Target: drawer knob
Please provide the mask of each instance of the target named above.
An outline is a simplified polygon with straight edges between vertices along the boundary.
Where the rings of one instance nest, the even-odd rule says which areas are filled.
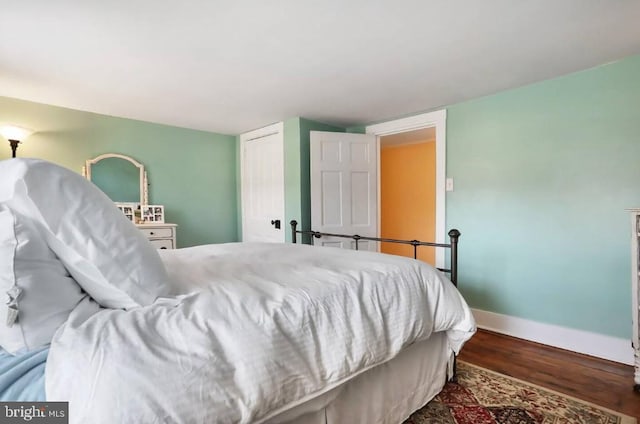
[[[160,250],[165,249],[166,251],[167,247],[164,247],[164,246],[159,249],[162,249]]]
[[[155,234],[152,230],[150,233],[150,235],[154,235]]]

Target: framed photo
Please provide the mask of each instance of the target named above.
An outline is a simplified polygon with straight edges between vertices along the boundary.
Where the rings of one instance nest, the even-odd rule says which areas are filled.
[[[135,204],[127,203],[116,203],[116,205],[124,214],[129,220],[135,223],[135,211],[136,209]]]
[[[164,223],[164,205],[147,205],[142,208],[142,218],[143,222],[148,223]]]

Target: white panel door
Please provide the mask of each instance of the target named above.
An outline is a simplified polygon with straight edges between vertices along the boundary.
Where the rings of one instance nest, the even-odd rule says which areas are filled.
[[[241,135],[241,162],[242,172],[241,181],[242,203],[242,227],[243,241],[276,242],[285,242],[284,203],[284,153],[282,124],[280,123]]]
[[[337,234],[354,234],[373,237],[377,237],[377,151],[377,139],[374,135],[311,131],[310,140],[310,154],[311,212],[312,230]],[[355,249],[355,241],[348,239],[324,237],[313,241],[317,244]],[[359,250],[377,250],[376,242],[359,241]]]

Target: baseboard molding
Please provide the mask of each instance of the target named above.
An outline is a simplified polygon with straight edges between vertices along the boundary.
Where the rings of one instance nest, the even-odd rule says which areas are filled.
[[[478,327],[484,329],[511,336],[575,352],[625,364],[634,365],[634,354],[630,340],[549,324],[541,323],[521,318],[476,309],[472,309]]]

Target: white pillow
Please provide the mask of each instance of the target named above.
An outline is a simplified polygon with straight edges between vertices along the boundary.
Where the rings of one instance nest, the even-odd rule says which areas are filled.
[[[100,309],[96,303],[86,301],[82,302],[87,296],[70,276],[63,265],[51,250],[33,222],[0,204],[0,294],[4,301],[0,302],[0,346],[12,355],[20,351],[37,349],[50,343],[57,328],[66,321],[71,311],[77,307],[81,316],[88,317]],[[15,315],[10,321],[10,310],[14,311]]]
[[[96,301],[103,306],[111,308],[129,308],[151,304],[158,297],[166,294],[169,289],[167,273],[157,252],[135,225],[124,216],[107,196],[94,185],[78,174],[49,162],[33,159],[12,159],[0,162],[0,201],[5,201],[10,208],[32,219],[43,228],[47,243],[79,285]]]

